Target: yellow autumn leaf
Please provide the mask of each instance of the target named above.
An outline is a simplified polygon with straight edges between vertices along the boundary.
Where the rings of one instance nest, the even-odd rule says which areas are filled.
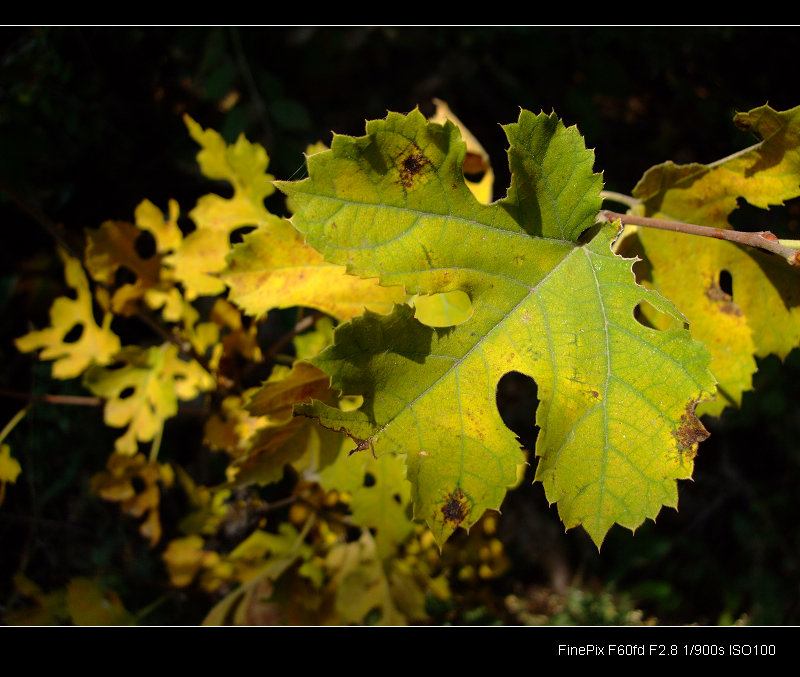
[[[78,626],[107,626],[128,625],[132,623],[133,617],[125,608],[118,593],[104,586],[99,581],[82,577],[70,579],[66,589],[66,603],[73,623]]]
[[[743,393],[752,387],[752,376],[757,368],[755,358],[775,353],[782,359],[800,343],[800,274],[782,259],[726,241],[701,238],[641,227],[634,236],[626,240],[625,247],[635,255],[637,245],[649,263],[642,281],[674,301],[689,321],[693,336],[705,343],[712,355],[711,370],[718,382],[717,398],[698,407],[698,414],[719,415],[726,406],[739,406]],[[800,195],[800,107],[778,112],[766,105],[735,116],[736,125],[761,137],[759,143],[711,164],[676,165],[669,161],[648,170],[632,192],[642,202],[636,211],[642,215],[721,228],[732,228],[728,220],[742,199],[763,210]]]
[[[203,550],[204,541],[200,536],[191,535],[186,537],[172,540],[167,547],[162,557],[167,567],[171,584],[176,587],[186,587],[192,582],[201,569],[213,567],[220,559],[219,554],[213,551]]]
[[[0,445],[0,506],[4,502],[6,483],[15,483],[21,471],[21,466],[19,462],[10,455],[10,446],[4,443]]]
[[[138,519],[143,518],[139,531],[149,542],[152,548],[160,540],[162,532],[159,514],[160,496],[160,485],[171,486],[174,481],[174,473],[169,465],[160,464],[155,461],[148,461],[141,453],[131,457],[115,452],[108,459],[106,470],[93,476],[90,489],[105,500],[118,503],[125,514]]]
[[[187,362],[179,359],[177,346],[172,343],[145,349],[137,346],[126,347],[117,356],[118,368],[96,367],[88,370],[84,378],[84,385],[97,395],[107,400],[104,410],[104,419],[107,425],[114,427],[128,427],[126,433],[116,441],[115,448],[118,453],[133,455],[137,450],[137,442],[150,442],[161,429],[165,420],[177,414],[177,400],[191,400],[201,392],[213,389],[215,381],[196,361]]]
[[[123,221],[105,221],[98,230],[86,230],[87,242],[85,257],[86,267],[93,279],[109,288],[113,287],[116,275],[121,268],[136,276],[135,282],[123,284],[113,291],[111,298],[111,309],[115,314],[128,315],[134,314],[138,307],[136,303],[148,289],[155,287],[159,281],[161,265],[160,256],[152,256],[146,259],[141,257],[136,248],[137,240],[143,232],[133,224]]]
[[[30,352],[41,349],[39,360],[55,360],[51,372],[56,379],[67,379],[77,377],[92,365],[104,365],[110,363],[120,348],[120,340],[110,328],[113,317],[112,313],[104,313],[101,326],[95,322],[92,307],[92,296],[87,278],[79,262],[59,248],[59,253],[65,266],[65,278],[68,285],[76,291],[76,298],[60,297],[54,301],[50,311],[51,327],[29,333],[15,340],[15,344],[21,352]],[[80,331],[79,337],[73,341],[70,334]]]
[[[436,98],[433,103],[437,106],[434,115],[428,119],[432,122],[443,124],[448,120],[457,126],[466,145],[466,153],[463,165],[466,185],[481,203],[488,204],[492,201],[493,195],[494,174],[489,156],[485,149],[459,118],[454,114],[446,102]],[[477,181],[472,179],[476,176],[481,176]]]
[[[164,215],[158,207],[148,200],[144,200],[135,208],[135,223],[142,230],[150,232],[155,240],[157,253],[162,254],[177,249],[181,244],[183,236],[177,222],[179,214],[179,204],[174,200],[170,200],[168,204],[168,217],[164,219]]]
[[[345,267],[328,263],[317,251],[305,244],[302,237],[287,220],[270,215],[262,227],[244,236],[242,243],[236,245],[228,259],[228,266],[220,277],[230,288],[231,299],[249,315],[260,317],[272,309],[298,306],[315,308],[343,321],[361,314],[367,309],[383,314],[390,312],[394,304],[404,302],[407,296],[402,286],[381,287],[375,279],[364,279],[346,274]]]
[[[0,444],[0,482],[6,482],[15,483],[17,478],[21,472],[21,466],[19,462],[10,455],[10,446],[7,444]]]
[[[189,215],[196,227],[165,260],[166,265],[173,269],[175,277],[183,283],[188,301],[202,295],[216,295],[225,291],[225,286],[217,276],[225,267],[225,258],[230,249],[230,236],[233,231],[244,226],[258,226],[270,217],[263,204],[264,198],[274,191],[271,182],[273,177],[265,172],[270,158],[260,145],[250,143],[242,134],[233,145],[227,145],[222,137],[214,130],[204,129],[187,115],[184,120],[192,136],[202,148],[197,157],[201,170],[206,177],[228,181],[233,187],[233,196],[229,199],[211,194],[202,197]]]

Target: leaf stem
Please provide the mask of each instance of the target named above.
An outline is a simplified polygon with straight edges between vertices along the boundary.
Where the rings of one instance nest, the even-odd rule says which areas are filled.
[[[0,433],[0,442],[2,442],[25,415],[30,408],[31,404],[28,404],[15,415],[6,425]]]
[[[769,231],[747,232],[704,226],[693,224],[618,213],[607,210],[602,210],[598,213],[600,218],[610,221],[620,220],[623,225],[634,225],[672,231],[724,240],[757,248],[782,256],[791,265],[800,267],[800,259],[798,259],[798,248],[785,244]]]
[[[99,406],[103,404],[103,400],[98,397],[70,395],[42,394],[22,393],[4,389],[0,389],[0,397],[4,397],[27,400],[30,402],[44,402],[57,404],[61,404],[85,406]]]
[[[607,200],[626,205],[629,207],[638,207],[642,202],[636,198],[629,195],[612,191],[601,191],[600,196],[604,201]]]

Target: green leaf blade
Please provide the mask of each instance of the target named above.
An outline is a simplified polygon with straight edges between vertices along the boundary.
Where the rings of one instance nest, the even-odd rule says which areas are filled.
[[[427,124],[418,112],[368,123],[366,138],[336,137],[331,151],[309,158],[309,178],[297,184],[278,184],[299,207],[292,222],[325,257],[362,276],[379,276],[382,284],[404,284],[409,293],[431,294],[458,289],[469,295],[473,313],[463,324],[438,330],[415,321],[412,309],[399,305],[389,317],[368,313],[338,328],[332,345],[313,360],[344,394],[363,396],[361,408],[345,412],[314,402],[296,410],[352,437],[356,449],[405,455],[416,517],[427,521],[440,545],[459,526],[469,529],[486,509],[499,509],[508,487],[514,484],[526,459],[513,433],[504,425],[496,405],[496,386],[504,374],[514,370],[532,376],[539,386],[537,474],[568,527],[583,523],[598,546],[614,522],[633,528],[676,500],[675,480],[690,476],[695,449],[704,432],[692,415],[697,401],[708,398],[714,387],[705,350],[682,328],[660,332],[640,324],[634,317],[635,306],[644,300],[682,324],[684,319],[669,302],[635,284],[630,263],[610,252],[616,229],[606,228],[585,245],[577,240],[593,223],[600,204],[601,178],[592,172],[593,157],[574,128],[568,129],[556,117],[522,112],[519,123],[507,127],[513,176],[507,199],[481,206],[466,187],[459,169],[464,150],[455,126]]]

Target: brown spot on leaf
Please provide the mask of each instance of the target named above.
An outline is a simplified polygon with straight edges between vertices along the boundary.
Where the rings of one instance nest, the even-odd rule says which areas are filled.
[[[409,150],[398,159],[398,167],[400,175],[400,184],[406,188],[412,188],[414,180],[430,162],[425,156],[416,144],[413,144]]]
[[[697,405],[697,401],[690,401],[687,405],[686,409],[681,418],[681,424],[673,434],[678,443],[679,451],[693,458],[696,452],[697,445],[709,437],[709,433],[694,413]]]
[[[469,500],[460,488],[447,496],[445,504],[442,506],[441,511],[446,522],[451,522],[455,528],[462,523],[470,513],[470,504]]]
[[[742,310],[737,304],[732,301],[732,296],[724,291],[716,282],[711,282],[706,291],[706,295],[711,301],[715,303],[719,311],[726,314],[738,316],[742,316]]]

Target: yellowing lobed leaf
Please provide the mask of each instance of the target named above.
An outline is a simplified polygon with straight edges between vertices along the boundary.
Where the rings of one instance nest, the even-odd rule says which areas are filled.
[[[690,477],[697,445],[707,434],[694,416],[694,406],[711,394],[715,383],[707,369],[709,353],[681,327],[658,332],[637,322],[633,311],[643,301],[683,322],[673,304],[635,284],[630,262],[614,255],[609,246],[616,233],[607,227],[585,244],[578,239],[593,223],[600,205],[601,176],[592,173],[593,157],[574,128],[566,129],[556,116],[522,112],[518,123],[506,126],[512,182],[505,200],[482,205],[465,184],[462,169],[466,150],[455,125],[428,123],[417,110],[406,116],[390,112],[385,120],[368,122],[365,137],[334,136],[331,150],[310,156],[308,180],[278,184],[298,208],[292,222],[326,258],[361,276],[379,276],[382,285],[404,285],[412,295],[460,291],[470,296],[472,315],[458,326],[437,329],[419,323],[408,306],[397,306],[389,317],[368,312],[337,329],[334,344],[313,360],[345,395],[362,395],[363,405],[349,412],[317,402],[295,408],[329,428],[346,432],[360,449],[405,456],[416,518],[427,521],[440,545],[458,527],[470,528],[487,509],[498,509],[525,458],[513,433],[505,427],[496,407],[496,383],[511,370],[531,375],[539,385],[537,475],[568,528],[582,523],[598,546],[615,521],[631,529],[677,502],[676,480]]]
[[[170,343],[145,349],[135,346],[127,347],[118,353],[116,359],[121,365],[117,368],[92,367],[84,376],[84,385],[97,395],[107,399],[104,411],[105,424],[114,427],[129,427],[124,435],[116,440],[115,449],[119,454],[134,455],[138,449],[137,442],[150,442],[162,428],[164,421],[177,413],[177,399],[190,400],[200,393],[214,387],[214,379],[196,362],[185,362],[179,358],[177,346]]]
[[[774,353],[783,358],[800,343],[800,273],[781,259],[736,244],[642,228],[637,234],[651,268],[648,283],[675,302],[690,322],[692,334],[707,345],[713,356],[710,368],[719,382],[716,400],[705,404],[698,412],[719,415],[726,406],[739,406],[743,392],[750,389],[756,368],[755,357]],[[764,106],[736,116],[735,124],[764,138],[761,142],[728,158],[708,165],[694,164],[680,167],[668,162],[648,170],[633,192],[642,202],[642,215],[729,229],[728,217],[737,207],[738,197],[764,209],[800,195],[800,107],[781,113]],[[732,282],[732,295],[723,290],[724,272]],[[751,230],[760,230],[756,223]]]
[[[165,259],[166,264],[173,268],[176,278],[184,284],[188,301],[200,295],[218,295],[226,289],[217,276],[225,267],[225,258],[230,249],[230,236],[233,231],[244,226],[258,226],[270,217],[263,204],[264,198],[274,191],[271,181],[273,177],[265,172],[269,161],[266,151],[260,145],[250,143],[242,134],[234,145],[229,146],[215,130],[205,130],[187,115],[184,119],[192,137],[203,147],[197,157],[202,173],[212,179],[227,180],[234,188],[233,198],[227,199],[212,194],[202,197],[190,214],[197,228],[184,238],[174,252]]]
[[[336,461],[320,472],[320,482],[323,489],[345,492],[351,496],[350,505],[353,524],[372,531],[379,557],[386,558],[395,553],[398,547],[412,534],[414,526],[406,514],[407,506],[411,499],[410,486],[405,477],[405,470],[400,457],[386,456],[377,461],[368,454],[350,458],[347,453],[353,446],[346,440]]]
[[[109,313],[104,314],[102,325],[98,326],[94,319],[92,308],[92,297],[88,281],[79,261],[58,250],[65,266],[65,278],[68,285],[75,290],[77,296],[74,300],[66,297],[57,298],[50,309],[51,328],[31,332],[15,340],[16,347],[24,353],[42,349],[39,357],[43,360],[54,360],[52,373],[55,378],[66,379],[77,377],[91,365],[107,365],[121,348],[119,338],[111,331],[110,326],[113,316]],[[74,342],[68,335],[80,327],[80,335]]]
[[[115,290],[111,298],[111,310],[116,314],[130,315],[136,312],[137,308],[135,304],[147,291],[158,284],[161,265],[160,257],[156,255],[144,260],[136,251],[136,242],[142,231],[134,225],[123,221],[106,221],[97,230],[87,231],[87,244],[85,256],[86,267],[93,279],[109,287],[113,285],[117,273],[122,267],[135,274],[137,279],[134,283],[127,283]]]
[[[189,215],[197,226],[166,259],[166,264],[174,269],[174,276],[183,283],[189,300],[201,295],[218,295],[230,286],[230,299],[250,315],[260,317],[272,309],[299,306],[312,307],[344,320],[359,314],[366,308],[387,313],[394,303],[406,299],[403,288],[384,289],[373,280],[360,280],[346,275],[342,267],[327,262],[312,248],[307,245],[289,222],[268,212],[264,206],[264,198],[274,191],[271,175],[265,173],[269,160],[264,148],[241,137],[230,147],[215,130],[204,130],[187,115],[185,121],[193,138],[203,147],[197,157],[202,171],[209,178],[227,180],[234,188],[233,198],[226,199],[214,194],[203,196]],[[235,230],[249,226],[256,228],[244,237],[243,242],[231,249],[230,236]]]
[[[97,494],[105,500],[119,503],[124,513],[136,518],[144,518],[139,529],[141,534],[150,541],[151,547],[156,545],[160,539],[162,531],[159,513],[160,495],[159,483],[170,487],[175,479],[171,466],[148,460],[140,453],[132,456],[114,452],[108,459],[106,471],[92,477],[92,492]]]
[[[256,530],[229,554],[224,556],[217,567],[205,573],[208,578],[218,576],[243,583],[215,605],[203,621],[203,625],[257,625],[267,623],[257,618],[266,611],[263,606],[274,607],[269,600],[273,590],[271,583],[281,577],[293,564],[310,560],[314,551],[304,541],[305,533],[299,534],[290,523],[281,523],[277,534]],[[211,589],[211,581],[206,581],[206,587]]]
[[[318,252],[304,243],[303,238],[288,221],[271,215],[263,227],[245,235],[241,244],[236,245],[228,259],[228,268],[219,276],[230,288],[230,298],[249,315],[260,317],[272,309],[299,306],[318,309],[340,320],[347,320],[364,312],[365,308],[381,313],[390,312],[394,304],[405,301],[406,295],[402,287],[381,287],[372,279],[363,279],[346,275],[343,267],[326,262]]]
[[[135,208],[135,222],[140,229],[151,233],[156,243],[156,253],[163,254],[176,249],[181,245],[183,236],[177,222],[179,214],[179,204],[174,200],[170,200],[168,206],[168,217],[164,218],[162,211],[148,200],[144,200]]]
[[[333,402],[335,398],[329,387],[329,377],[313,365],[298,361],[284,378],[268,381],[260,387],[252,390],[244,407],[251,415],[263,419],[266,423],[260,426],[247,441],[246,448],[228,467],[229,479],[237,485],[255,482],[266,484],[278,481],[282,478],[287,464],[291,464],[298,468],[311,467],[316,470],[332,461],[341,445],[341,436],[328,430],[321,429],[302,417],[293,417],[292,410],[296,403],[315,399]]]

